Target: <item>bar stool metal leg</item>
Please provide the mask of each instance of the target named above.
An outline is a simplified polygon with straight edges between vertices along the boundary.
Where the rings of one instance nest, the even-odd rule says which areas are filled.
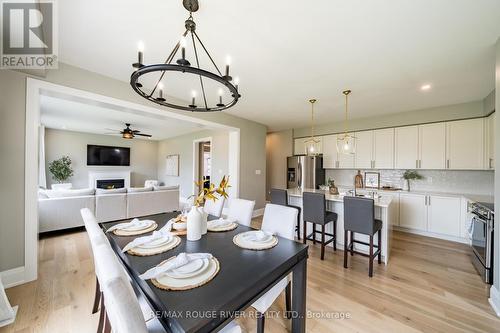
[[[325,225],[324,223],[321,227],[321,260],[324,260],[325,244]]]
[[[307,238],[307,223],[305,220],[303,223],[303,244],[306,244]]]
[[[373,253],[373,235],[370,235],[369,250],[369,277],[372,277],[373,275],[373,262],[374,258]]]
[[[350,231],[350,253],[352,257],[354,254],[354,249],[353,251],[354,245],[354,232],[352,231]]]
[[[381,262],[381,248],[382,250],[381,243],[381,232],[379,229],[378,234],[378,251],[379,249],[378,258],[378,264],[381,264],[382,260]]]
[[[348,254],[347,256],[348,248],[348,235],[349,231],[347,230],[345,230],[344,233],[344,268],[348,268],[347,266]]]
[[[317,224],[313,223],[313,229],[312,233],[313,239],[313,244],[316,244],[316,236],[315,238],[316,232],[316,225]]]

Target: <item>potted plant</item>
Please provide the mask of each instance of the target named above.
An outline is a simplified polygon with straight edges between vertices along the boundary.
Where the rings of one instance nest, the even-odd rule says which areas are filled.
[[[73,176],[72,162],[68,155],[61,158],[53,161],[49,165],[49,171],[52,175],[52,178],[60,184],[65,183],[69,178]],[[72,186],[70,183],[68,185]]]
[[[410,191],[410,181],[413,180],[418,180],[423,179],[423,176],[419,175],[417,171],[413,170],[406,170],[404,173],[402,178],[406,180],[407,182],[408,191]]]
[[[330,194],[334,195],[338,195],[339,193],[337,186],[335,185],[335,181],[333,179],[329,178],[327,183],[328,185]]]

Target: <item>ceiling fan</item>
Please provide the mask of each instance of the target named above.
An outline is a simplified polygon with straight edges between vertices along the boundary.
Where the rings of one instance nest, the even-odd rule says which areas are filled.
[[[149,134],[145,134],[139,133],[142,131],[137,130],[133,130],[130,128],[131,124],[129,123],[125,123],[126,127],[122,130],[110,129],[106,129],[114,132],[110,133],[104,133],[107,134],[118,134],[122,135],[122,138],[127,139],[132,139],[136,136],[141,136],[149,138],[153,136]]]

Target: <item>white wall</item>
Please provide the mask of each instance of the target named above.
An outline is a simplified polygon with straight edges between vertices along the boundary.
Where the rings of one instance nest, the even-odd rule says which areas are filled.
[[[55,182],[50,174],[48,165],[52,161],[66,155],[71,158],[74,171],[74,176],[69,180],[73,185],[74,188],[84,188],[88,187],[88,172],[93,171],[114,169],[131,171],[131,186],[137,187],[144,186],[145,179],[156,179],[158,171],[157,166],[158,142],[146,140],[136,139],[130,140],[124,139],[119,136],[103,135],[77,132],[54,129],[46,129],[45,140],[47,185],[48,187]],[[130,147],[130,167],[124,166],[104,166],[104,167],[86,165],[87,151],[87,144],[98,145]]]
[[[273,188],[279,188],[283,189],[287,187],[286,177],[287,157],[293,155],[293,130],[286,130],[277,132],[269,133],[266,138],[266,157],[267,161],[266,182],[266,195],[268,200],[270,200],[270,190]]]
[[[211,148],[212,152],[211,170],[212,168],[212,182],[217,184],[223,176],[229,174],[229,132],[224,130],[206,130],[198,132],[184,135],[160,141],[158,147],[158,157],[157,161],[158,179],[168,185],[179,185],[181,196],[188,197],[193,194],[193,141],[204,138],[212,137],[212,142]],[[166,155],[179,154],[179,177],[169,176],[165,175],[166,167]]]

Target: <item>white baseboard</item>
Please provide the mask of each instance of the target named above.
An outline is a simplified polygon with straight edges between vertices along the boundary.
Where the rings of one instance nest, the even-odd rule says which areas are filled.
[[[254,209],[252,216],[252,218],[258,217],[263,215],[264,213],[264,208],[259,209],[255,210]]]
[[[25,268],[26,267],[23,266],[1,272],[0,273],[5,289],[19,285],[24,283],[25,281]]]
[[[435,238],[466,244],[469,244],[469,240],[465,238],[451,236],[433,233],[431,232],[412,229],[410,229],[398,226],[393,226],[393,229],[399,231],[405,232],[413,234]]]
[[[500,317],[500,293],[499,291],[495,286],[491,286],[490,291],[490,298],[488,299],[490,304],[498,317]]]

